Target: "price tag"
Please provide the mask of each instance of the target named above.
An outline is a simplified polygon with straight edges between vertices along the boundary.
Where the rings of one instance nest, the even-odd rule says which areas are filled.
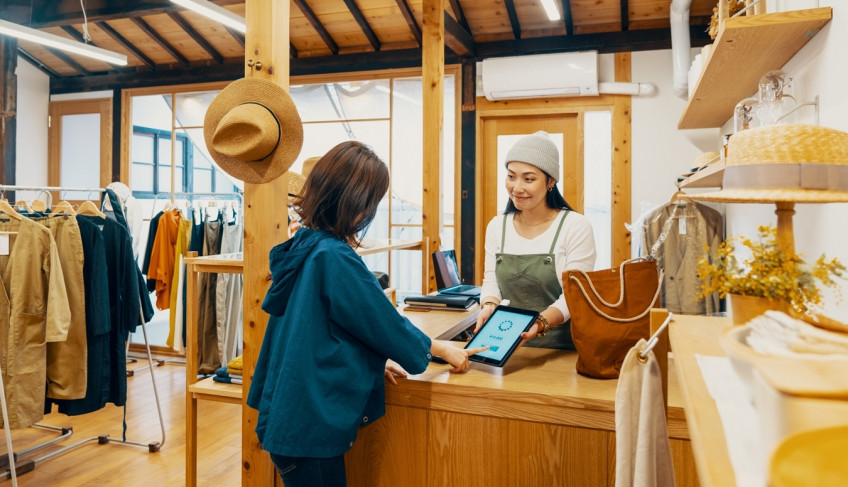
[[[8,256],[10,253],[10,240],[8,234],[0,234],[0,256]]]
[[[686,235],[687,231],[686,229],[687,227],[687,218],[681,218],[678,220],[679,234],[682,235]]]

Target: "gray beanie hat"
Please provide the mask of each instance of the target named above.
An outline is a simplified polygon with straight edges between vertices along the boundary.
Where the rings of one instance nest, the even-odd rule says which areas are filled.
[[[514,144],[507,154],[505,162],[505,167],[511,162],[523,162],[537,167],[558,182],[560,175],[560,163],[558,150],[556,146],[545,131],[539,131],[533,134],[522,137]]]

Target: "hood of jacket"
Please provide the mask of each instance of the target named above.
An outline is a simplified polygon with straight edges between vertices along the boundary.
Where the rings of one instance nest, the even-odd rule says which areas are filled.
[[[335,238],[327,232],[306,228],[300,228],[293,238],[276,246],[270,251],[269,260],[272,282],[261,308],[272,316],[280,316],[284,314],[301,269],[320,241],[329,238]]]

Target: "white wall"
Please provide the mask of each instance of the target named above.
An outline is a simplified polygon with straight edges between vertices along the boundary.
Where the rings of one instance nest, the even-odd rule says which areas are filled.
[[[47,171],[48,151],[47,147],[48,133],[47,121],[48,117],[49,77],[19,56],[16,74],[18,96],[17,100],[16,151],[16,184],[20,186],[47,186]],[[15,198],[31,200],[37,197],[37,193],[19,192]]]

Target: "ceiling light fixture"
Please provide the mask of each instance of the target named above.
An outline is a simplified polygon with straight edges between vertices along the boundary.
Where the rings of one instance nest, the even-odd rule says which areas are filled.
[[[127,65],[127,56],[122,54],[111,51],[63,37],[0,19],[0,34],[6,35],[77,54],[89,57],[110,63],[123,66]]]
[[[543,7],[550,21],[557,21],[561,19],[559,11],[554,0],[541,0],[542,7]]]
[[[219,22],[236,30],[242,33],[246,33],[246,23],[245,18],[235,13],[206,0],[170,0],[174,3]]]

